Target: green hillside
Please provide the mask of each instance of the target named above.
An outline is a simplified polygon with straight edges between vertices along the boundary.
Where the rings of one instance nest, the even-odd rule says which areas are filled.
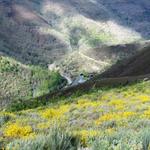
[[[30,66],[24,65],[8,57],[6,57],[0,56],[0,107],[2,108],[6,106],[11,102],[16,99],[26,99],[42,95],[54,90],[58,88],[61,83],[62,85],[64,79],[60,76],[58,72],[51,72],[47,70],[40,67]]]
[[[44,107],[39,107],[35,109],[25,110],[19,111],[15,113],[11,112],[0,112],[0,130],[1,138],[0,137],[1,148],[6,146],[8,150],[11,150],[15,148],[15,150],[30,150],[28,149],[36,150],[53,149],[62,150],[64,146],[64,150],[77,149],[77,143],[79,143],[80,147],[87,147],[91,150],[132,150],[149,150],[150,140],[150,106],[149,108],[150,100],[150,81],[142,82],[122,87],[110,88],[94,89],[87,93],[83,93],[82,96],[78,96],[78,94],[74,94],[74,96],[67,98],[58,98],[53,102]]]
[[[150,0],[0,0],[0,150],[150,150],[150,46]]]

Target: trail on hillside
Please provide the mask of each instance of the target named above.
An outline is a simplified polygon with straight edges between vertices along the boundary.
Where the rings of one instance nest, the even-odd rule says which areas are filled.
[[[94,62],[101,65],[105,65],[106,66],[111,64],[108,63],[100,60],[98,61],[86,55],[79,51],[79,53],[81,56],[82,57],[86,58],[86,59]]]
[[[72,82],[72,80],[67,74],[60,72],[60,75],[66,79],[69,86]]]

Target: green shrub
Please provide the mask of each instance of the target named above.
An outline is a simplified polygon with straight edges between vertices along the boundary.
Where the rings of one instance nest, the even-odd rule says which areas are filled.
[[[109,146],[110,146],[108,141],[103,139],[98,139],[100,140],[97,139],[94,143],[92,147],[92,150],[108,150]]]
[[[10,120],[10,116],[8,115],[3,115],[5,116],[0,116],[0,127],[4,124]]]
[[[54,71],[49,71],[45,69],[43,69],[39,67],[33,67],[32,75],[33,85],[36,85],[33,88],[33,96],[35,97],[40,96],[49,92],[57,89],[64,81],[64,80],[59,73],[60,72]]]
[[[68,133],[64,132],[59,128],[54,128],[52,129],[51,129],[49,134],[46,136],[40,136],[33,140],[30,139],[26,140],[17,140],[7,145],[7,149],[10,150],[42,150],[77,150],[78,148],[78,140],[75,138],[69,135]]]
[[[141,136],[142,140],[143,150],[149,150],[150,148],[150,129],[144,129],[146,130],[142,131]]]
[[[66,80],[56,71],[50,71],[46,68],[39,66],[34,66],[24,65],[11,58],[2,56],[0,56],[0,87],[1,91],[0,97],[0,101],[2,101],[0,109],[6,109],[3,107],[6,107],[12,102],[16,99],[23,99],[21,100],[29,99],[31,98],[40,96],[50,92],[57,89],[61,86],[62,87],[66,84]]]
[[[110,136],[106,136],[97,138],[92,144],[92,150],[135,150],[133,149],[140,150],[147,150],[149,149],[144,149],[142,145],[142,140],[140,138],[140,134],[137,134],[132,131],[125,130],[121,130],[123,131],[117,132],[117,133]],[[144,140],[146,142],[145,144],[147,147],[147,139],[146,141]]]
[[[35,108],[41,106],[45,106],[48,102],[47,103],[45,99],[41,100],[35,99],[31,99],[29,100],[14,100],[7,108],[7,110],[13,112],[22,110]]]
[[[5,58],[1,56],[0,57],[0,71],[1,73],[6,72],[17,72],[18,70],[18,64],[14,64],[16,63],[10,61],[7,57]]]

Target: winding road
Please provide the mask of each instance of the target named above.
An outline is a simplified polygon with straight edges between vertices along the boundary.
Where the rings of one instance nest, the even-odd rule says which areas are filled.
[[[71,78],[71,76],[70,78],[67,74],[60,72],[60,75],[66,79],[69,86],[72,82],[73,82]]]

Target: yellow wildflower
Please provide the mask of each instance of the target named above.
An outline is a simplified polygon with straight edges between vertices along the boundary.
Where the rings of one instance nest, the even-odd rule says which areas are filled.
[[[46,122],[44,123],[39,123],[37,126],[38,129],[46,129],[50,127],[50,122]]]
[[[49,119],[49,118],[52,119],[57,119],[61,118],[64,114],[65,113],[69,111],[69,106],[67,105],[63,105],[58,108],[53,108],[47,109],[43,112],[41,113],[43,117]]]
[[[150,102],[150,97],[147,95],[141,95],[136,98],[140,99],[143,103],[147,102]]]
[[[145,118],[150,119],[150,109],[149,109],[145,111],[144,112],[141,116],[141,118]]]
[[[98,101],[92,101],[84,99],[79,99],[81,100],[78,100],[76,107],[80,109],[81,108],[92,107],[96,107],[101,106],[102,102]]]
[[[87,144],[88,139],[91,138],[98,136],[101,134],[99,131],[95,130],[79,130],[81,131],[76,131],[73,133],[75,136],[79,136],[83,145],[86,146]]]
[[[117,110],[123,110],[125,106],[125,102],[122,100],[112,100],[108,103],[110,106],[114,106]]]
[[[20,137],[24,137],[28,136],[32,133],[32,129],[31,126],[22,126],[19,124],[15,123],[13,124],[12,124],[7,127],[6,128],[4,131],[4,135],[7,137],[16,137],[16,138]]]
[[[106,114],[100,117],[100,118],[95,121],[96,125],[98,125],[104,122],[109,121],[114,121],[112,120],[117,121],[127,118],[128,118],[136,114],[133,112],[119,112],[117,113],[112,113]]]
[[[105,130],[106,134],[112,135],[115,131],[113,128],[110,128]]]
[[[124,105],[126,103],[122,100],[111,100],[109,103],[109,105],[114,106],[120,105]]]
[[[0,112],[0,116],[6,116],[13,117],[13,118],[17,116],[13,113],[7,112]]]

